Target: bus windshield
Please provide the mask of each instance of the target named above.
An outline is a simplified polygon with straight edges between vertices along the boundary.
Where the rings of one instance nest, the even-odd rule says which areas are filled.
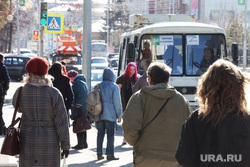
[[[143,35],[141,39],[140,64],[139,69],[143,71],[143,65],[146,63],[141,60],[146,56],[147,63],[157,61],[165,63],[172,68],[171,76],[180,76],[184,75],[191,76],[198,76],[203,74],[213,62],[220,58],[222,58],[226,55],[225,50],[225,39],[223,34],[172,34],[170,35],[164,34],[152,35]],[[147,59],[149,57],[146,53],[151,54],[151,60]],[[149,44],[149,47],[145,46]]]
[[[106,43],[92,43],[92,56],[95,57],[106,57],[108,53],[108,48]]]
[[[98,53],[98,51],[102,52],[103,51],[107,51],[107,44],[92,44],[92,51],[97,51]]]

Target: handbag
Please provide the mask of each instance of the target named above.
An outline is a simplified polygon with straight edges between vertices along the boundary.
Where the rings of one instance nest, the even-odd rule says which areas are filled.
[[[83,115],[82,110],[81,112],[81,108],[79,108],[73,107],[78,110],[78,114],[77,115],[74,119],[73,124],[73,132],[76,133],[80,133],[87,130],[91,129],[91,125],[87,116]]]
[[[19,107],[20,99],[22,88],[21,86],[19,90],[19,91],[15,108],[13,116],[11,125],[7,128],[6,132],[6,136],[2,145],[1,152],[1,154],[10,155],[10,156],[14,156],[20,153],[21,144],[19,135],[20,133],[21,118],[19,116],[16,120],[15,118],[16,118],[17,111]],[[19,121],[19,124],[17,128],[15,128],[15,126]]]

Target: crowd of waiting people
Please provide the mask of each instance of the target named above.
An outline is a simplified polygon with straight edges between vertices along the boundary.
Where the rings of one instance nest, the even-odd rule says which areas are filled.
[[[31,59],[26,66],[27,76],[24,81],[25,85],[22,90],[19,110],[22,114],[21,137],[22,146],[19,158],[19,166],[60,166],[60,160],[62,156],[68,157],[70,148],[69,125],[69,120],[75,117],[73,108],[79,109],[94,122],[97,129],[97,160],[104,160],[103,145],[105,130],[107,134],[107,146],[106,150],[107,160],[120,160],[114,154],[114,138],[116,122],[123,120],[122,126],[124,139],[122,144],[128,144],[133,146],[133,167],[171,167],[182,166],[187,167],[226,166],[247,167],[250,163],[249,153],[250,139],[250,113],[248,109],[246,96],[249,90],[250,77],[241,71],[232,63],[227,60],[216,60],[202,76],[197,87],[197,93],[199,108],[192,112],[188,102],[184,96],[173,87],[169,85],[171,70],[165,63],[153,62],[147,65],[143,64],[144,74],[140,77],[137,72],[137,63],[131,62],[127,65],[125,73],[117,78],[112,69],[106,68],[103,73],[103,80],[99,85],[101,92],[103,110],[101,115],[94,116],[88,113],[86,109],[85,101],[89,92],[85,76],[73,70],[65,72],[65,65],[60,62],[56,62],[50,67],[45,59],[37,57]],[[1,83],[3,99],[8,89],[9,82],[6,69],[3,65],[3,56],[0,54],[1,80],[6,80],[5,87]],[[77,144],[71,149],[88,149],[87,132],[77,133]],[[13,104],[15,107],[19,88],[13,96]],[[4,123],[0,118],[2,128]],[[240,156],[238,159],[231,156]],[[227,159],[230,155],[232,159]]]

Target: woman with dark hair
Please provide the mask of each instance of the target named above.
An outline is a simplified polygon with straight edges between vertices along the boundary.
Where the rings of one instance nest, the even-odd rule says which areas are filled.
[[[206,72],[210,65],[214,63],[216,60],[213,54],[212,49],[211,49],[206,46],[204,48],[204,55],[201,61],[200,66],[200,67],[197,72],[198,75],[202,75],[205,71]]]
[[[53,81],[53,86],[57,88],[61,93],[63,96],[64,102],[68,113],[69,115],[69,110],[71,107],[73,99],[73,92],[70,83],[70,79],[62,74],[63,65],[59,62],[55,62],[50,68],[48,72],[54,78]]]
[[[240,71],[237,66],[226,60],[218,60],[210,66],[207,72],[203,74],[202,78],[199,82],[197,89],[197,93],[199,105],[199,109],[192,114],[185,123],[182,128],[182,133],[178,148],[176,155],[176,158],[180,165],[187,167],[203,167],[207,166],[222,167],[230,166],[239,167],[248,167],[250,163],[250,113],[247,107],[247,103],[246,94],[249,89],[250,80],[248,76]],[[230,155],[231,159],[227,159]]]
[[[127,66],[124,74],[118,77],[116,81],[116,84],[119,86],[120,90],[122,105],[123,113],[126,108],[126,106],[129,100],[133,93],[132,92],[132,88],[135,83],[136,83],[137,79],[137,67],[135,62],[130,62]],[[122,145],[126,144],[126,142],[124,139]]]

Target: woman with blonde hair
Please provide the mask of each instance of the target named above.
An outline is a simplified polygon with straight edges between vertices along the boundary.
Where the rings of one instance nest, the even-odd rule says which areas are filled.
[[[18,110],[22,115],[21,119],[22,121],[20,130],[21,148],[19,158],[19,167],[43,166],[52,167],[60,167],[60,161],[63,156],[68,157],[70,146],[70,140],[68,122],[68,117],[61,93],[57,89],[52,86],[51,78],[48,74],[48,64],[46,60],[40,57],[36,57],[29,60],[26,66],[26,70],[28,74],[27,78],[25,80],[25,84],[22,90],[20,98],[20,104]],[[18,88],[13,97],[13,106],[16,105],[19,89]],[[62,154],[59,153],[63,150]]]
[[[199,109],[193,113],[183,125],[181,137],[176,155],[176,158],[180,165],[187,167],[203,167],[207,166],[220,167],[226,166],[243,167],[249,166],[250,162],[250,114],[247,108],[246,91],[247,93],[249,82],[249,77],[243,73],[231,62],[224,60],[217,60],[214,64],[210,66],[207,72],[203,74],[202,78],[199,82],[197,89],[197,93],[199,105]]]

